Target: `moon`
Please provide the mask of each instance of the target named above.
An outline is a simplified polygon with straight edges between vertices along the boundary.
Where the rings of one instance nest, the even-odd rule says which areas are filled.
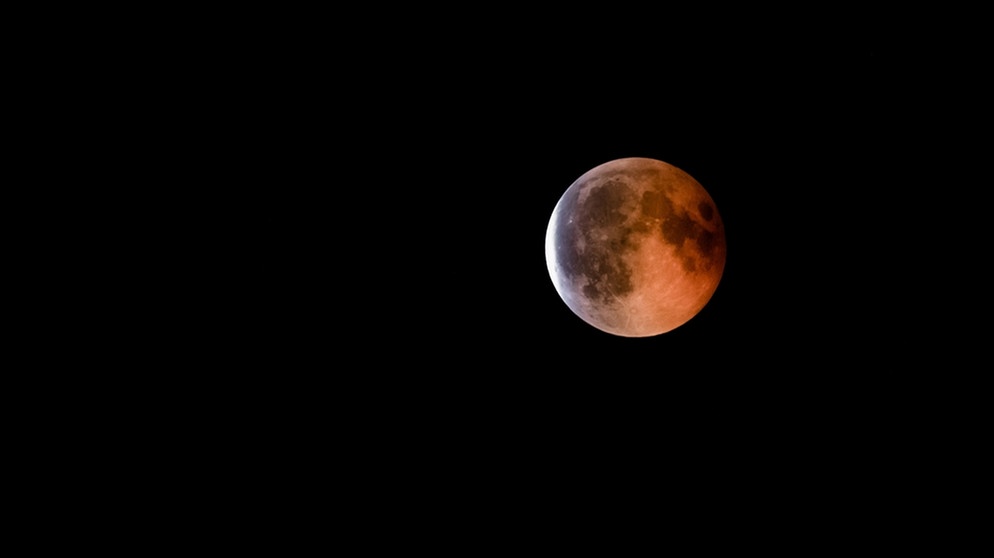
[[[639,156],[608,161],[585,172],[569,186],[554,208],[546,231],[545,252],[549,272],[558,293],[569,308],[585,322],[604,332],[623,337],[650,337],[670,331],[688,322],[704,308],[715,292],[724,271],[727,251],[724,224],[714,201],[702,185],[683,170],[659,160]]]

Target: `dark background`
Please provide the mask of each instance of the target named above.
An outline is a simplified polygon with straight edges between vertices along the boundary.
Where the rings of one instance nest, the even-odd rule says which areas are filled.
[[[280,549],[313,533],[329,546],[350,537],[367,546],[521,546],[605,543],[612,556],[627,539],[672,547],[675,532],[700,544],[791,546],[793,542],[846,544],[854,534],[920,545],[931,534],[945,549],[978,521],[957,510],[974,510],[989,432],[987,264],[990,33],[971,29],[976,14],[899,11],[880,16],[815,7],[808,13],[747,6],[697,14],[572,7],[552,14],[482,5],[470,9],[372,6],[368,12],[246,6],[125,12],[80,5],[39,14],[13,37],[10,116],[23,122],[7,155],[28,172],[10,172],[12,190],[32,199],[8,203],[8,215],[28,225],[12,227],[10,274],[22,280],[9,297],[29,309],[7,343],[27,361],[11,373],[16,465],[42,478],[29,489],[46,518],[127,520],[145,529],[215,536],[226,544],[271,538]],[[726,225],[729,261],[712,301],[691,322],[658,337],[631,340],[602,333],[573,316],[552,287],[543,253],[547,222],[560,195],[585,171],[615,157],[655,157],[687,171],[710,192]]]
[[[261,330],[312,355],[328,344],[339,350],[372,344],[371,360],[401,357],[412,366],[467,370],[490,366],[555,375],[614,370],[640,378],[690,378],[703,369],[738,378],[755,369],[797,370],[862,362],[881,367],[928,347],[900,340],[910,334],[926,341],[954,304],[943,284],[952,279],[949,265],[969,265],[957,252],[971,233],[951,215],[961,212],[969,223],[978,219],[952,157],[965,158],[950,127],[961,121],[958,91],[969,92],[973,71],[956,66],[938,50],[877,39],[870,31],[853,30],[844,40],[798,30],[715,48],[654,42],[648,28],[636,27],[586,40],[544,35],[541,27],[499,31],[453,30],[360,59],[357,52],[304,36],[287,39],[276,52],[264,49],[236,74],[238,96],[219,99],[233,113],[220,124],[240,148],[225,153],[239,178],[231,184],[233,207],[244,206],[230,240],[247,251]],[[552,288],[544,262],[544,230],[558,197],[583,171],[626,155],[658,158],[684,169],[709,189],[726,223],[729,251],[725,276],[709,306],[694,320],[670,334],[640,341],[610,337],[584,324],[572,315]]]
[[[544,14],[505,7],[442,8],[370,6],[369,13],[268,6],[123,13],[80,5],[46,12],[15,44],[12,115],[28,122],[8,156],[30,172],[11,186],[38,203],[8,203],[8,214],[30,225],[12,228],[10,246],[31,256],[7,266],[31,289],[10,288],[10,299],[30,309],[7,344],[27,357],[11,359],[12,435],[28,441],[13,461],[45,482],[29,483],[35,508],[70,525],[88,517],[170,532],[144,540],[179,542],[186,533],[284,549],[295,542],[410,547],[523,547],[604,546],[614,556],[623,542],[745,546],[848,545],[852,538],[947,546],[978,528],[972,515],[989,469],[981,450],[989,444],[988,190],[990,33],[964,24],[989,20],[963,13],[942,21],[932,8],[908,20],[909,7],[874,20],[864,13],[727,7],[703,14],[652,13],[601,6]],[[631,339],[607,335],[575,317],[554,290],[543,254],[548,218],[563,192],[584,172],[613,158],[654,157],[684,169],[710,192],[726,226],[728,257],[724,276],[709,304],[687,324],[655,338]]]
[[[598,12],[578,21],[488,15],[459,25],[406,26],[404,13],[355,22],[294,17],[243,27],[230,23],[175,70],[184,80],[164,80],[163,128],[181,133],[164,152],[192,226],[174,229],[190,251],[178,250],[165,303],[183,326],[170,327],[164,355],[185,367],[180,392],[217,418],[203,436],[205,446],[250,456],[304,489],[333,467],[350,471],[340,482],[368,490],[367,507],[386,501],[416,515],[419,502],[444,500],[455,507],[491,500],[541,522],[542,508],[560,512],[639,492],[686,491],[691,508],[719,498],[738,514],[779,488],[782,506],[857,492],[867,485],[896,499],[922,453],[955,451],[955,434],[980,410],[966,398],[978,376],[966,353],[983,334],[952,316],[975,312],[983,251],[976,246],[986,213],[977,201],[982,181],[968,169],[982,150],[960,130],[985,134],[974,109],[982,68],[963,50],[910,31],[905,37],[881,36],[877,25],[780,27],[771,23],[728,37],[703,27]],[[724,278],[701,314],[672,332],[644,340],[610,336],[582,322],[562,303],[548,275],[543,248],[548,219],[560,196],[580,174],[608,160],[633,156],[659,158],[688,172],[710,192],[726,225],[728,256]]]
[[[746,409],[757,399],[802,406],[856,396],[878,401],[887,390],[908,388],[909,366],[925,354],[952,362],[948,324],[973,278],[966,270],[976,259],[969,242],[982,218],[962,163],[973,153],[956,128],[972,121],[964,102],[975,93],[977,68],[947,46],[882,37],[871,28],[852,27],[840,35],[799,27],[718,46],[711,41],[664,41],[655,26],[619,18],[630,25],[578,38],[567,27],[552,35],[540,24],[454,29],[405,38],[383,51],[318,33],[286,31],[244,52],[233,45],[204,78],[220,83],[216,117],[228,192],[222,270],[235,279],[236,310],[249,361],[256,352],[269,365],[343,369],[342,378],[363,383],[366,370],[424,396],[441,390],[456,401],[462,384],[475,397],[516,398],[530,392],[541,401],[559,401],[563,389],[617,409],[680,393],[683,406],[713,401]],[[725,222],[729,249],[725,275],[708,307],[678,330],[650,339],[619,339],[585,325],[558,299],[543,260],[545,227],[558,198],[581,173],[611,159],[629,156],[655,157],[686,170],[710,191]]]

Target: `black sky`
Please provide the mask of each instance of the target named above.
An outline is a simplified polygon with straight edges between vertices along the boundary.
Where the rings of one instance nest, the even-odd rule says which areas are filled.
[[[245,187],[232,185],[259,272],[253,284],[262,316],[273,315],[312,342],[351,345],[358,337],[378,346],[402,347],[412,364],[473,369],[486,361],[510,368],[616,367],[628,359],[662,370],[739,370],[745,367],[807,367],[826,359],[838,366],[867,357],[889,359],[880,331],[913,328],[916,312],[942,319],[929,295],[908,304],[904,292],[920,291],[943,265],[925,263],[921,257],[945,242],[947,214],[935,192],[950,192],[946,125],[957,120],[956,95],[925,93],[927,83],[960,84],[972,75],[929,49],[879,40],[865,30],[844,40],[797,31],[721,48],[673,48],[624,33],[605,34],[601,40],[541,42],[535,28],[517,34],[453,32],[360,59],[341,47],[298,36],[275,54],[264,49],[236,74],[253,86],[224,122],[234,124],[238,147],[228,155],[245,173]],[[696,319],[668,335],[637,341],[610,337],[578,321],[557,297],[545,267],[543,245],[546,223],[559,196],[582,172],[611,159],[629,156],[654,157],[685,169],[710,191],[726,224],[729,250],[725,276],[710,304]]]
[[[246,294],[237,305],[253,346],[277,363],[286,354],[332,366],[337,352],[370,346],[368,366],[477,370],[491,366],[517,373],[539,368],[550,385],[581,371],[593,378],[610,369],[651,387],[660,378],[697,379],[702,368],[734,384],[748,370],[792,371],[827,365],[847,372],[854,363],[883,368],[929,348],[954,307],[969,307],[949,285],[956,266],[973,264],[967,246],[981,220],[972,183],[956,175],[977,152],[959,129],[978,129],[970,103],[980,81],[969,51],[911,33],[896,37],[871,24],[825,28],[765,26],[765,31],[719,38],[705,26],[698,35],[621,15],[597,14],[583,24],[498,18],[492,25],[443,26],[431,32],[370,30],[365,42],[301,24],[224,43],[214,58],[197,55],[204,67],[197,102],[209,101],[208,129],[198,122],[199,158],[222,163],[213,177],[225,192],[223,211],[235,217],[223,240]],[[609,337],[577,320],[557,296],[545,268],[543,240],[549,216],[561,193],[584,171],[616,157],[653,157],[685,169],[711,193],[727,226],[727,271],[710,304],[690,323],[659,338],[634,340]]]
[[[192,384],[249,454],[278,470],[304,493],[339,466],[350,472],[334,482],[362,489],[365,503],[386,502],[409,515],[449,495],[467,506],[494,501],[544,526],[543,508],[563,518],[619,491],[627,495],[685,490],[702,507],[719,500],[746,516],[773,486],[806,501],[868,483],[901,491],[897,464],[909,462],[925,438],[947,440],[935,422],[966,422],[974,408],[956,404],[976,377],[962,355],[982,332],[952,317],[963,312],[984,320],[973,295],[984,287],[978,238],[988,212],[977,202],[986,182],[966,169],[983,155],[982,145],[963,140],[962,128],[986,134],[975,106],[982,70],[968,53],[909,32],[902,39],[883,35],[877,25],[855,26],[750,24],[735,37],[689,31],[685,21],[660,22],[609,10],[573,20],[489,14],[449,26],[451,13],[425,28],[396,13],[365,20],[290,17],[253,26],[230,26],[220,44],[189,55],[196,76],[170,98],[164,126],[181,132],[167,149],[178,190],[205,227],[178,228],[196,256],[179,251],[181,286],[168,292],[188,311],[175,334],[211,357],[190,356]],[[688,172],[709,191],[725,223],[728,248],[725,276],[701,314],[672,332],[644,340],[613,337],[582,322],[562,303],[548,275],[543,246],[548,219],[559,197],[583,172],[612,159],[633,156],[659,158]]]

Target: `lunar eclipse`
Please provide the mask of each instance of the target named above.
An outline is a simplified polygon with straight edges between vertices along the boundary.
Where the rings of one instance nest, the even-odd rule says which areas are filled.
[[[683,170],[659,160],[639,156],[608,161],[587,171],[568,187],[554,208],[546,231],[545,252],[549,272],[558,293],[569,308],[585,322],[604,332],[623,337],[649,337],[670,331],[686,323],[702,310],[715,292],[723,273],[726,259],[726,243],[724,225],[715,203],[703,186]]]

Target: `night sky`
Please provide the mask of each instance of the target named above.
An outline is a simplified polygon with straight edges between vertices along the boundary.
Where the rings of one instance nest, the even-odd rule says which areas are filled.
[[[221,164],[209,179],[224,186],[209,215],[224,215],[204,257],[208,315],[195,326],[234,369],[213,385],[259,425],[278,424],[281,444],[326,442],[382,474],[383,485],[402,492],[424,482],[396,477],[393,463],[419,479],[490,478],[488,490],[527,497],[533,487],[573,501],[576,484],[601,470],[627,489],[648,489],[654,470],[674,467],[712,490],[758,498],[756,479],[801,478],[813,463],[842,468],[848,458],[881,459],[896,445],[913,446],[941,408],[952,409],[958,387],[969,383],[961,350],[974,344],[950,315],[975,308],[968,295],[982,281],[974,242],[985,216],[961,162],[976,156],[979,148],[958,142],[954,127],[975,122],[963,99],[977,90],[976,66],[955,64],[926,44],[878,40],[872,32],[819,36],[802,29],[717,48],[685,42],[681,49],[655,43],[648,23],[638,32],[544,35],[545,26],[498,25],[428,34],[380,51],[320,33],[284,33],[278,49],[258,47],[222,79],[213,120],[217,134],[201,135],[205,157]],[[547,223],[558,198],[586,170],[619,157],[651,157],[678,166],[708,189],[725,223],[728,253],[724,276],[709,304],[687,324],[655,338],[613,337],[584,323],[563,304],[549,277],[543,250]],[[846,485],[839,472],[825,490]]]
[[[359,338],[373,347],[370,365],[399,357],[407,366],[466,370],[494,366],[551,386],[566,377],[614,378],[617,373],[649,388],[659,381],[695,382],[702,374],[738,383],[746,370],[794,370],[826,363],[849,370],[851,362],[891,361],[890,347],[925,313],[933,324],[943,319],[921,288],[942,272],[922,259],[949,231],[933,192],[949,187],[941,126],[956,119],[954,99],[927,97],[919,84],[958,76],[926,48],[910,51],[868,35],[841,43],[799,33],[722,50],[656,49],[649,41],[612,36],[608,46],[594,41],[513,52],[481,47],[496,36],[472,37],[456,34],[362,64],[339,51],[330,61],[315,53],[273,60],[253,69],[258,85],[235,121],[238,136],[231,163],[248,169],[244,187],[233,186],[245,259],[254,267],[249,321],[306,356],[332,360],[336,347],[354,349]],[[706,309],[679,329],[652,339],[618,339],[591,328],[573,315],[554,291],[544,261],[545,226],[558,198],[581,173],[612,159],[631,156],[659,158],[696,177],[713,197],[726,225],[728,256],[724,278]],[[462,59],[452,46],[461,40],[473,54]],[[521,40],[531,45],[539,34],[534,29]],[[525,370],[544,370],[540,380]]]

